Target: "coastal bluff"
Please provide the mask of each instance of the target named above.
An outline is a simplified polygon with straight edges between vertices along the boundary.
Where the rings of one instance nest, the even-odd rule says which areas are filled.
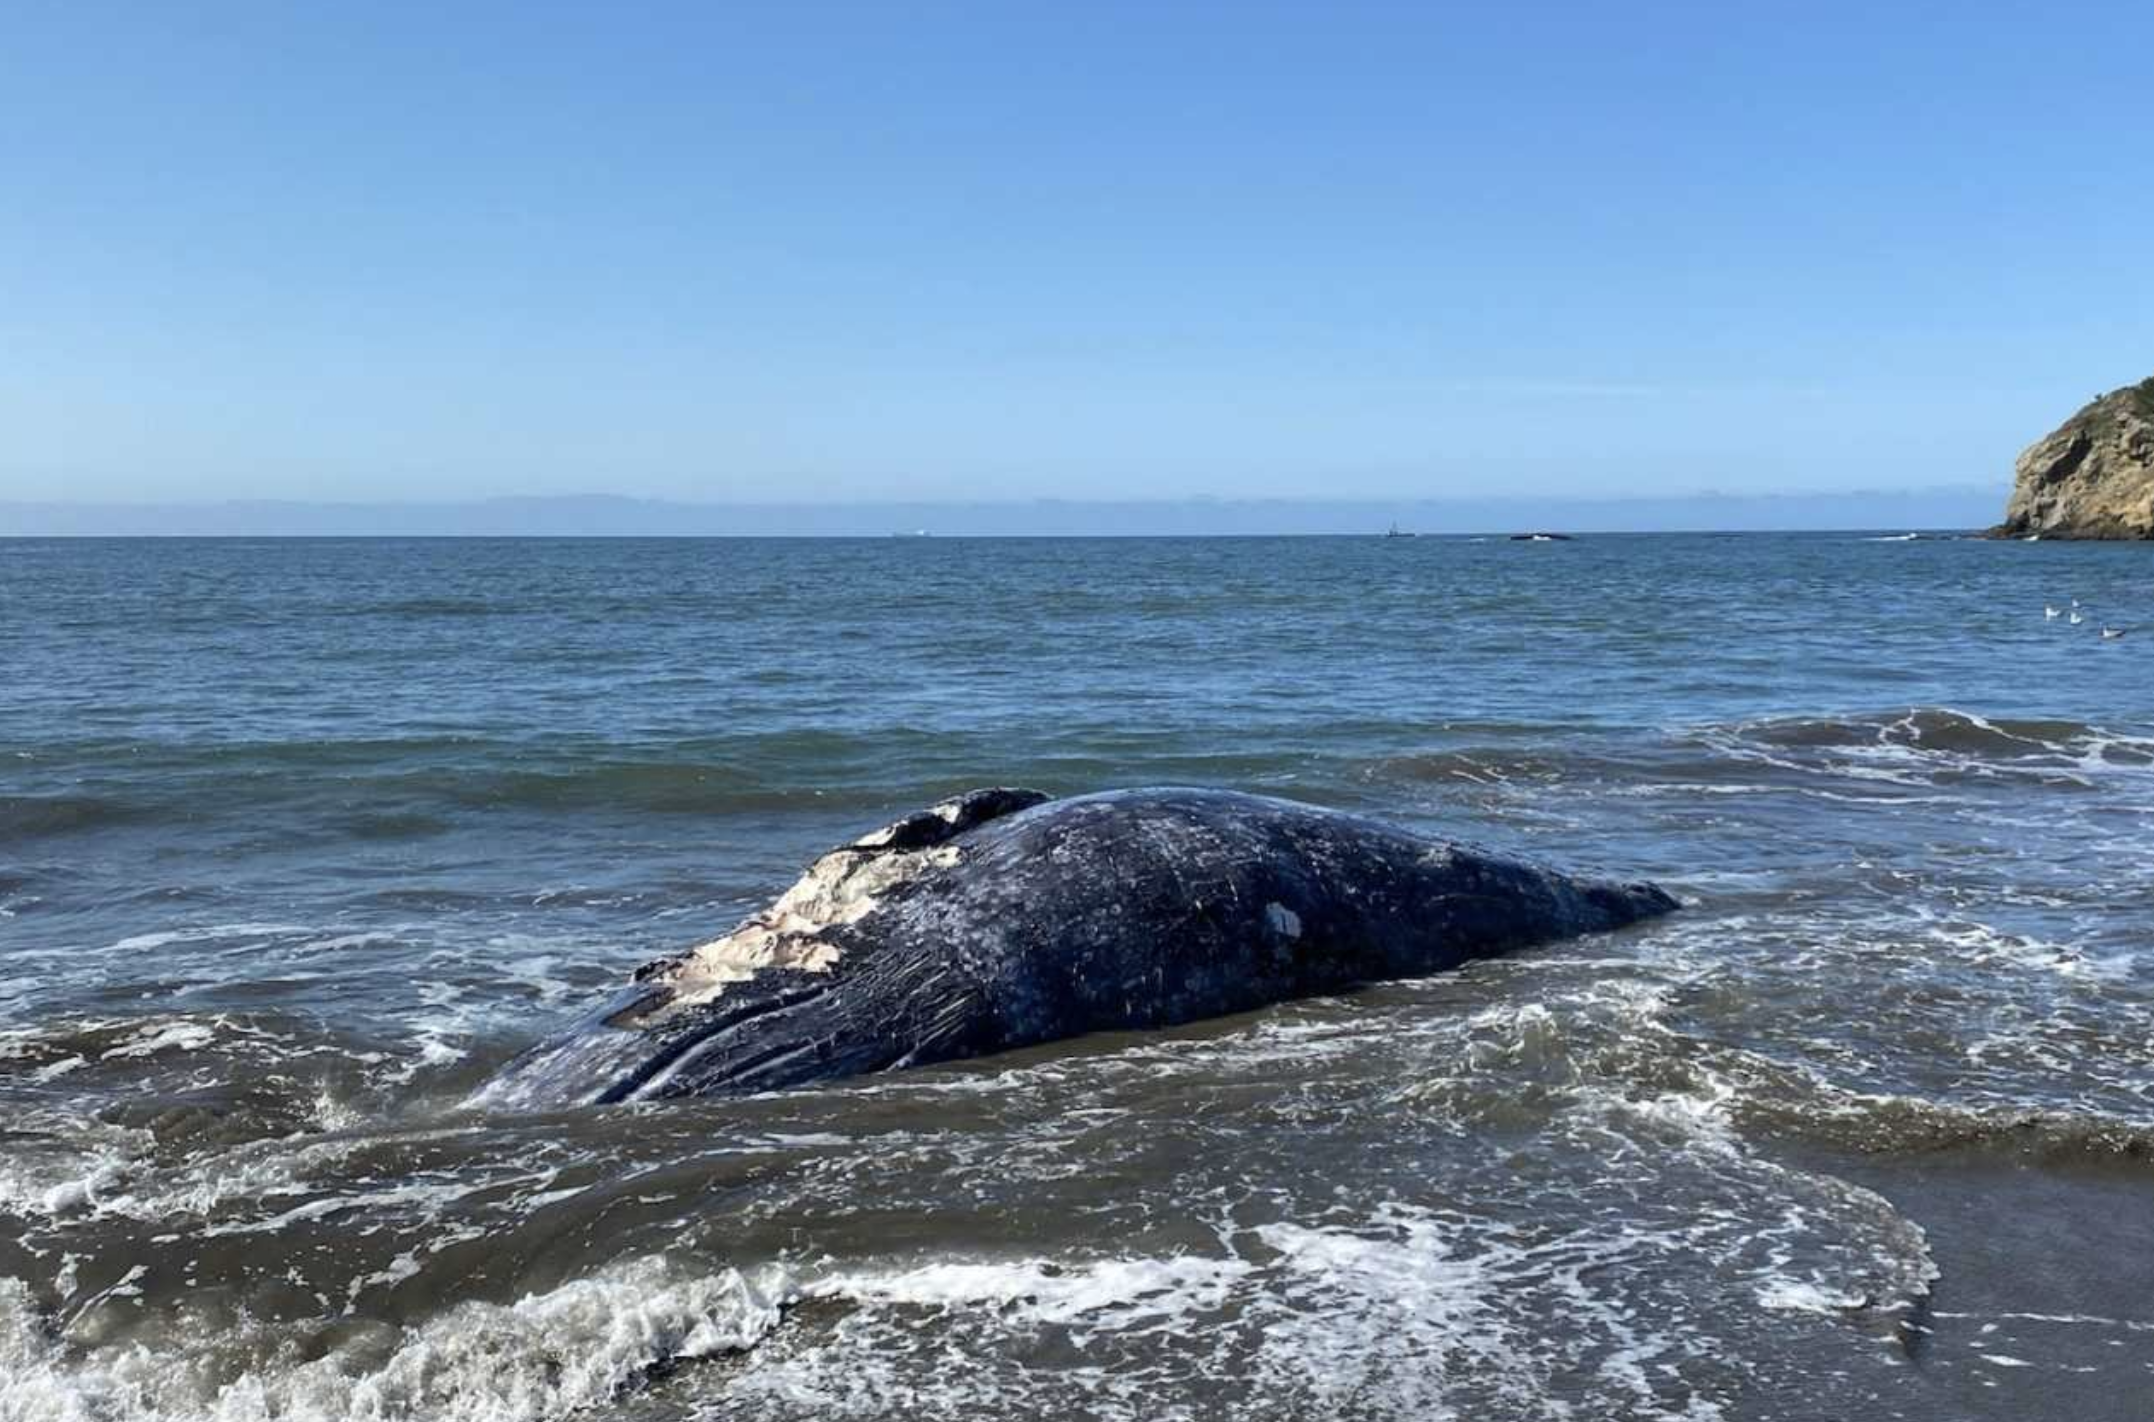
[[[2016,480],[2003,522],[1990,535],[2003,538],[2154,539],[2154,377],[2096,398],[2018,456]]]

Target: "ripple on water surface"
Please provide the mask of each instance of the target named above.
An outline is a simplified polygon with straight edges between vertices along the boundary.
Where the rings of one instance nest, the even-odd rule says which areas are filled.
[[[2145,578],[2115,550],[1813,540],[1589,540],[1537,548],[1432,540],[1145,545],[810,545],[246,545],[140,555],[63,549],[6,589],[10,767],[0,818],[0,1418],[393,1418],[973,1416],[1482,1418],[2131,1415],[2154,1376],[2143,1262],[2154,1250],[2153,685],[2135,643],[2076,641],[2039,609],[2074,595],[2125,620]],[[1662,877],[1688,904],[1669,921],[1432,978],[1160,1034],[1109,1035],[999,1059],[764,1098],[506,1119],[455,1109],[491,1068],[640,961],[720,931],[860,827],[981,780],[1080,789],[1178,779],[1292,795],[1567,863]]]

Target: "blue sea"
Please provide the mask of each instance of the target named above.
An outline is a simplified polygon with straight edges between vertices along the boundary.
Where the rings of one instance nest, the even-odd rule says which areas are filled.
[[[1102,540],[0,540],[0,1419],[1408,1418],[2154,1418],[2154,554],[2146,546],[1919,539],[1883,534]],[[828,847],[956,791],[993,783],[1064,793],[1149,784],[1225,786],[1340,808],[1562,866],[1661,881],[1685,907],[1657,923],[1330,999],[764,1096],[501,1116],[465,1104],[493,1070],[654,957],[725,933]]]

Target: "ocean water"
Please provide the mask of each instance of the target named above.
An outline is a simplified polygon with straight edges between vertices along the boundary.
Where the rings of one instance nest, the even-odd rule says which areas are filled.
[[[1232,1417],[1405,1419],[2154,1417],[2154,553],[2145,547],[1756,535],[1507,540],[0,542],[0,1419]],[[1687,905],[1671,919],[1461,970],[1167,1032],[1121,1034],[753,1099],[486,1117],[460,1105],[491,1070],[651,957],[724,932],[827,846],[952,791],[997,782],[1064,792],[1161,782],[1230,786],[1340,807],[1567,866],[1660,879]]]

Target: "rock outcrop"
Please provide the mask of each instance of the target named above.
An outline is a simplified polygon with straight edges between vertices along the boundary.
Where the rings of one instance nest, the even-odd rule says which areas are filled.
[[[2003,524],[1992,530],[1993,536],[2089,539],[2154,539],[2154,377],[2095,399],[2021,454],[2016,465],[2016,481]]]

